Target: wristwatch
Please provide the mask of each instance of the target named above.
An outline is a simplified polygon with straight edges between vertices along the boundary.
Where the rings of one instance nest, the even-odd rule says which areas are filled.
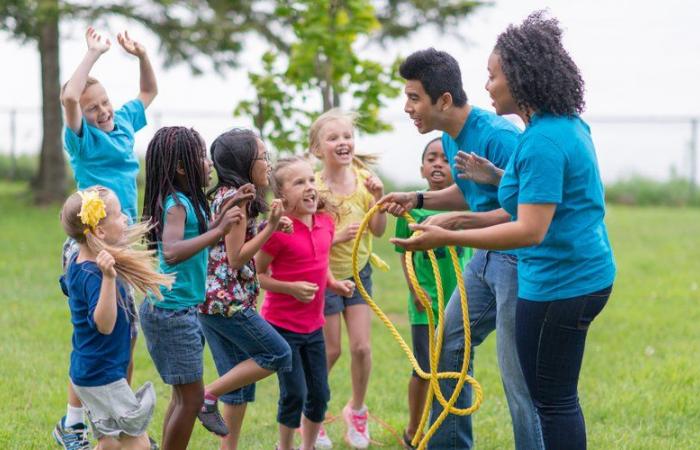
[[[415,209],[423,209],[424,197],[423,193],[418,191],[417,193],[416,191],[416,197],[417,199]]]

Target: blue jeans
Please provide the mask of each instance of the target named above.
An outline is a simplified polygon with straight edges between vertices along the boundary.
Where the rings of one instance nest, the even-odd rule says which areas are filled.
[[[497,340],[497,355],[502,381],[512,420],[515,444],[515,448],[521,450],[536,450],[544,448],[539,421],[518,360],[515,336],[515,320],[517,300],[517,260],[514,256],[496,252],[477,250],[465,269],[463,277],[467,292],[472,346],[470,365],[471,374],[475,348],[495,329]],[[456,288],[445,310],[444,344],[439,361],[439,371],[460,371],[464,352],[464,333],[459,292]],[[471,449],[473,445],[471,416],[460,416],[449,414],[429,443],[430,450]],[[471,385],[465,384],[454,406],[465,409],[472,404]],[[440,385],[445,398],[449,400],[457,380],[441,380]],[[431,425],[442,411],[442,405],[434,399],[430,419]]]
[[[300,428],[302,411],[306,418],[313,422],[319,423],[323,422],[330,397],[326,359],[325,343],[322,328],[307,334],[297,333],[274,326],[277,331],[288,343],[291,349],[292,357],[292,370],[287,372],[277,372],[280,392],[277,421],[281,424],[291,428]]]
[[[261,367],[274,372],[291,370],[291,353],[290,348],[286,341],[276,332],[274,328],[259,315],[254,308],[246,308],[236,312],[230,317],[226,317],[220,314],[197,314],[220,377],[242,362],[251,358]],[[220,400],[225,403],[234,405],[253,402],[255,397],[255,383],[248,385],[220,396]]]
[[[545,445],[548,450],[582,450],[586,448],[586,434],[584,417],[579,402],[577,388],[588,328],[593,320],[601,311],[606,304],[611,292],[611,287],[586,295],[568,299],[538,302],[520,299],[517,306],[516,326],[517,348],[525,378],[541,421]]]

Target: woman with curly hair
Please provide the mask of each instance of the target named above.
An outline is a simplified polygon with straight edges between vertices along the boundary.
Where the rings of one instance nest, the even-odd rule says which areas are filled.
[[[489,78],[486,86],[498,114],[517,114],[527,126],[505,170],[498,169],[482,158],[462,154],[460,165],[464,168],[464,177],[499,185],[499,203],[514,218],[510,222],[480,229],[454,231],[428,225],[416,225],[411,228],[424,232],[418,237],[393,241],[409,250],[421,250],[447,245],[499,250],[518,248],[518,302],[516,312],[516,343],[522,369],[541,422],[546,449],[586,449],[585,423],[578,398],[577,388],[588,327],[608,301],[615,276],[615,264],[604,221],[605,210],[603,189],[589,127],[579,116],[584,107],[584,84],[577,67],[561,44],[562,31],[556,19],[547,18],[539,11],[529,15],[521,25],[508,27],[499,37],[488,63]]]

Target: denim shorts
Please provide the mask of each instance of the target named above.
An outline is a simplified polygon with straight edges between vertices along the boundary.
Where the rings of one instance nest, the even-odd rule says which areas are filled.
[[[230,317],[226,317],[220,314],[205,314],[199,313],[198,317],[215,362],[219,376],[222,376],[238,364],[251,358],[261,367],[274,372],[287,372],[291,370],[291,351],[289,345],[270,324],[263,319],[253,308],[246,308],[235,313]],[[235,405],[255,401],[255,383],[233,391],[220,396],[220,400],[227,404]]]
[[[420,368],[425,372],[430,372],[429,358],[430,356],[429,345],[429,332],[430,326],[422,324],[411,325],[411,332],[413,349],[414,355]],[[417,378],[420,378],[414,369],[411,375]]]
[[[327,288],[325,292],[325,296],[324,315],[327,316],[337,314],[345,310],[349,306],[360,304],[366,304],[365,300],[361,297],[359,290],[357,287],[351,297],[344,297],[332,292]],[[371,266],[368,262],[363,269],[359,273],[363,286],[370,295],[372,294],[372,280],[371,278],[372,270]],[[346,279],[354,282],[354,278],[351,277]]]
[[[197,307],[193,306],[185,309],[175,310],[160,308],[146,301],[140,307],[141,325],[149,353],[164,383],[171,385],[179,385],[191,383],[202,380],[203,376],[203,352],[205,339],[197,315]]]
[[[308,334],[298,333],[274,326],[279,333],[288,343],[291,349],[292,368],[290,372],[277,372],[280,393],[277,422],[290,428],[299,428],[302,414],[311,421],[317,423],[322,423],[324,419],[330,397],[325,345],[322,328]]]
[[[136,312],[135,299],[135,292],[132,286],[126,284],[126,290],[127,294],[125,299],[124,299],[128,317],[130,322],[130,336],[133,342],[138,337],[138,328],[137,324],[138,320],[138,316]],[[65,274],[73,258],[79,252],[79,244],[73,239],[69,237],[64,243],[62,249],[62,265],[63,273]],[[63,292],[67,295],[67,292]]]

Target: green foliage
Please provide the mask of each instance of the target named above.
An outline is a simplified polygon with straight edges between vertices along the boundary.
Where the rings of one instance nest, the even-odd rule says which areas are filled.
[[[675,176],[666,181],[658,181],[640,176],[634,176],[606,186],[606,201],[610,203],[645,206],[691,206],[696,207],[700,206],[700,188],[692,189],[688,180]]]

